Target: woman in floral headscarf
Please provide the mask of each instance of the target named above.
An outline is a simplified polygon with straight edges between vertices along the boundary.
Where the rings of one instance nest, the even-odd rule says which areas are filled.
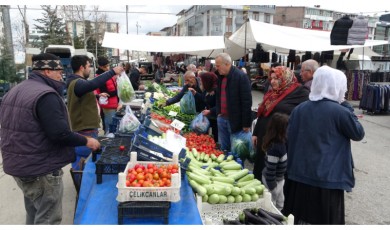
[[[277,112],[284,113],[289,115],[296,106],[302,102],[308,100],[309,90],[298,83],[298,82],[292,70],[284,66],[279,66],[271,69],[269,77],[269,81],[271,82],[271,88],[264,96],[263,100],[258,109],[257,120],[256,125],[253,131],[252,138],[254,146],[256,146],[256,154],[254,164],[254,172],[255,178],[261,180],[263,171],[265,164],[265,153],[262,148],[263,139],[266,129],[268,123],[273,114]]]

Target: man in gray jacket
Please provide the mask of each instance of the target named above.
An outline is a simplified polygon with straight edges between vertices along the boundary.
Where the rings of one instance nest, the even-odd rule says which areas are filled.
[[[25,209],[27,213],[26,224],[60,224],[62,220],[63,172],[61,168],[75,160],[74,146],[86,146],[94,150],[100,149],[100,143],[95,139],[83,136],[71,131],[67,110],[62,95],[65,84],[62,79],[62,72],[63,68],[60,59],[52,54],[46,53],[33,56],[32,72],[27,79],[13,88],[4,96],[0,109],[0,136],[1,140],[0,144],[3,161],[4,172],[12,176],[24,194]]]

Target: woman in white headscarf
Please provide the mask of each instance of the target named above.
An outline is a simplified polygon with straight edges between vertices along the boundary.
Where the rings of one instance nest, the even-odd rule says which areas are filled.
[[[285,201],[283,213],[286,215],[290,213],[294,215],[296,224],[345,224],[344,191],[350,192],[355,184],[353,172],[353,163],[350,140],[358,141],[362,140],[365,134],[364,129],[353,112],[351,105],[344,100],[347,84],[346,76],[340,71],[324,65],[316,70],[314,76],[309,100],[297,106],[291,113],[288,128],[288,155],[287,172],[288,178],[285,184]]]

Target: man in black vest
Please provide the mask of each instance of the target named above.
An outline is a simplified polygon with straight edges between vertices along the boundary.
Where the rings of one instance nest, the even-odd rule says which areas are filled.
[[[74,146],[86,146],[95,150],[100,148],[100,143],[95,139],[83,136],[71,131],[66,107],[62,95],[65,84],[62,79],[63,68],[60,59],[52,54],[46,53],[33,56],[32,72],[27,79],[10,90],[4,97],[0,109],[0,136],[1,140],[0,144],[3,161],[4,172],[14,177],[15,181],[23,192],[26,212],[26,224],[60,224],[62,219],[63,173],[62,168],[75,160]]]

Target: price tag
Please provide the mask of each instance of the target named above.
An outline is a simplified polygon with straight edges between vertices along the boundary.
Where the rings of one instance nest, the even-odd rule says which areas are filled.
[[[171,116],[175,117],[177,114],[177,112],[171,111],[167,114],[170,116]]]
[[[182,122],[176,119],[174,119],[172,123],[170,125],[174,128],[180,130],[186,125]]]

